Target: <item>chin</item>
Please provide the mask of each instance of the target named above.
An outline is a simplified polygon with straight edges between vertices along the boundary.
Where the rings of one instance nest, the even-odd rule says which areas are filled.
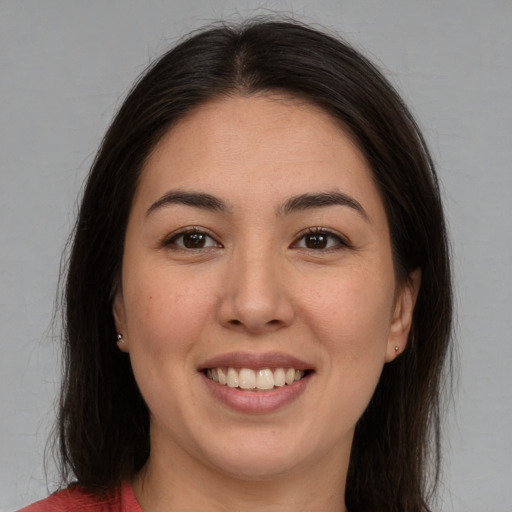
[[[222,465],[219,469],[224,473],[235,479],[246,481],[269,481],[285,475],[294,473],[302,465],[297,461],[293,461],[281,459],[277,460],[266,457],[255,458],[253,457],[244,457],[245,460],[235,460],[223,461]]]
[[[299,446],[288,446],[281,440],[273,439],[272,441],[264,437],[257,443],[253,442],[249,443],[241,442],[232,444],[229,450],[225,450],[221,453],[212,454],[210,458],[210,464],[214,465],[219,471],[233,478],[248,481],[260,481],[271,480],[281,476],[299,471],[302,466],[306,465],[306,458],[309,458]]]

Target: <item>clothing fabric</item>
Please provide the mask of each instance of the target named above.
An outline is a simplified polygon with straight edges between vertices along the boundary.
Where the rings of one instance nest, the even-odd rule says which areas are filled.
[[[47,498],[21,509],[17,512],[122,512],[143,512],[134,495],[130,484],[126,482],[117,493],[107,498],[100,499],[88,493],[76,486],[71,486],[61,491],[56,492]]]

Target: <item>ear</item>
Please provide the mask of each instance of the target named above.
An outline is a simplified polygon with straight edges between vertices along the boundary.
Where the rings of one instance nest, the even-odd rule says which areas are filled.
[[[421,283],[421,270],[417,269],[412,272],[397,290],[395,301],[393,314],[391,322],[386,354],[386,363],[394,360],[406,347],[410,330],[412,323],[413,313]]]
[[[113,302],[112,310],[115,326],[117,333],[121,334],[122,338],[118,339],[117,344],[119,349],[123,352],[129,353],[129,345],[126,330],[125,310],[123,296],[120,286],[115,294]]]

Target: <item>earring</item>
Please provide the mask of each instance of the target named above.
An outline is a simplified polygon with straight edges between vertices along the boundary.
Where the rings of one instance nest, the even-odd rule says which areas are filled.
[[[394,349],[397,354],[399,350],[399,346],[395,346]]]
[[[117,333],[117,343],[121,343],[124,344],[125,342],[124,338],[123,340],[123,335],[119,333]]]

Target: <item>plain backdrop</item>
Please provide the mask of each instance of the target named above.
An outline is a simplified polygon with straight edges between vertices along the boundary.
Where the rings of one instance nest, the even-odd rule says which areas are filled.
[[[282,11],[338,32],[377,63],[400,91],[421,125],[438,166],[452,239],[457,303],[458,390],[446,421],[445,455],[441,505],[442,512],[512,512],[512,277],[511,273],[512,253],[512,0],[315,0],[252,2],[248,0],[123,0],[0,0],[0,499],[0,512],[6,512],[48,495],[42,462],[47,438],[54,416],[54,400],[59,381],[58,342],[49,330],[57,286],[60,255],[73,224],[80,188],[102,136],[132,82],[148,63],[186,33],[218,18],[238,19],[270,10]],[[50,490],[56,481],[50,464],[48,482]]]

